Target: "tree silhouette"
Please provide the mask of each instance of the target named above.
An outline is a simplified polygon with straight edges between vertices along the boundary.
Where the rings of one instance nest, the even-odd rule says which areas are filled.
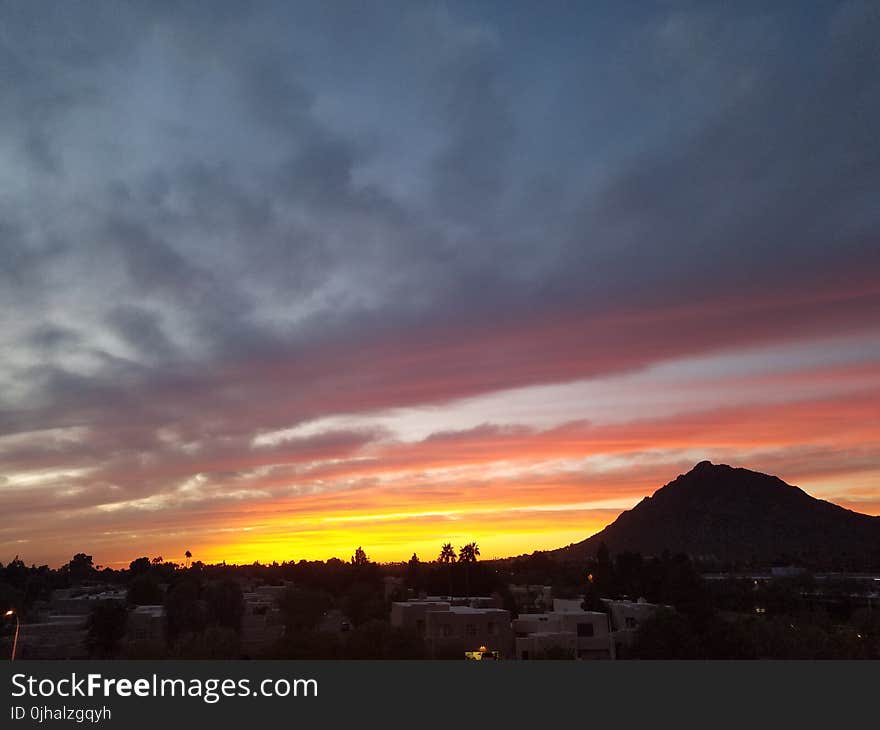
[[[185,555],[186,567],[188,568],[190,565],[190,561],[192,557],[192,554],[190,550],[186,550]]]
[[[458,556],[458,562],[464,564],[465,568],[466,595],[470,598],[469,581],[470,564],[477,562],[477,558],[480,554],[479,548],[476,542],[471,542],[461,547]]]
[[[93,607],[87,622],[87,631],[85,643],[91,657],[106,659],[111,657],[115,654],[118,644],[125,634],[127,618],[127,609],[124,603],[113,601],[102,601]]]
[[[143,556],[145,557],[140,557],[130,562],[129,569],[132,576],[140,575],[149,572],[150,568],[150,558]]]
[[[69,575],[72,581],[76,583],[89,579],[94,573],[93,557],[84,553],[76,553],[67,566]]]
[[[131,605],[158,605],[163,603],[164,599],[164,593],[157,580],[152,574],[139,574],[130,581],[127,596],[127,602]]]
[[[387,610],[381,589],[374,583],[367,582],[363,580],[357,580],[347,589],[341,599],[341,607],[344,613],[350,620],[353,626],[357,627],[370,620],[376,619],[383,620],[387,615]]]
[[[449,582],[449,596],[452,597],[452,566],[456,561],[456,553],[450,542],[442,546],[438,559],[438,563],[446,564]]]
[[[421,564],[417,555],[414,552],[407,564],[407,582],[410,588],[417,589],[421,581]]]
[[[168,639],[172,644],[179,636],[189,633],[199,633],[205,629],[207,621],[207,615],[205,603],[199,600],[200,596],[200,583],[196,578],[188,574],[184,574],[184,578],[176,582],[168,591],[165,598],[166,620],[166,634]]]
[[[476,542],[471,542],[461,547],[458,556],[458,562],[463,563],[469,563],[476,562],[480,552],[479,548]]]
[[[243,594],[240,585],[233,579],[224,579],[207,584],[204,590],[204,599],[206,606],[207,623],[217,625],[240,633],[244,609]]]
[[[333,600],[331,595],[322,591],[298,587],[288,586],[277,600],[289,636],[316,630],[325,614],[333,606]]]
[[[599,543],[592,572],[593,580],[588,580],[587,595],[594,607],[589,610],[602,610],[600,598],[603,596],[608,597],[618,594],[614,565],[608,547],[603,541]]]
[[[438,562],[443,564],[454,563],[456,560],[456,554],[451,544],[452,543],[447,543],[442,546],[441,552],[438,558]]]
[[[360,545],[356,550],[354,554],[351,559],[351,564],[357,566],[363,566],[367,565],[370,561],[367,555]]]

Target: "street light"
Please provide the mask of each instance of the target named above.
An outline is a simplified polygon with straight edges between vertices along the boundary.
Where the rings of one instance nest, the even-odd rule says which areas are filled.
[[[15,660],[17,647],[18,638],[19,636],[20,620],[18,615],[14,609],[10,609],[5,612],[4,617],[10,617],[15,616],[16,622],[16,627],[14,635],[11,657],[11,660]]]

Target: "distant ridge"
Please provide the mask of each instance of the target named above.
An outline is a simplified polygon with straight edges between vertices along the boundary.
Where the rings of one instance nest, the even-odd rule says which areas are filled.
[[[603,541],[612,553],[628,551],[657,556],[665,551],[725,562],[801,562],[812,566],[833,569],[880,569],[880,518],[861,514],[813,497],[776,477],[745,469],[703,461],[686,474],[680,475],[619,517],[600,532],[583,541],[551,552],[556,558],[591,558]]]

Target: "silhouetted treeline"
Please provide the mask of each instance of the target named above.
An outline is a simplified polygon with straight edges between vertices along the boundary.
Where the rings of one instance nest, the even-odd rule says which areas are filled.
[[[91,656],[145,658],[235,658],[254,655],[275,658],[423,658],[424,643],[416,633],[389,625],[390,602],[426,595],[493,596],[515,617],[518,609],[510,585],[551,586],[553,597],[581,598],[586,609],[606,611],[602,598],[625,598],[670,606],[642,625],[634,642],[619,653],[622,658],[880,658],[880,624],[877,611],[858,596],[859,585],[846,580],[823,580],[821,586],[808,574],[758,581],[735,578],[708,581],[701,578],[701,567],[682,555],[643,556],[635,553],[610,554],[603,544],[591,560],[561,560],[547,552],[497,561],[479,561],[475,542],[458,553],[444,545],[437,559],[423,561],[414,555],[406,563],[376,564],[359,547],[352,559],[239,565],[193,563],[187,565],[164,560],[161,556],[136,558],[127,568],[116,570],[95,565],[91,556],[80,552],[59,569],[26,565],[18,558],[0,568],[0,605],[16,609],[25,623],[35,619],[41,601],[48,601],[54,589],[125,589],[126,600],[98,601],[88,619],[86,645]],[[261,586],[277,586],[274,602],[284,628],[283,636],[254,652],[242,643],[243,592]],[[126,619],[135,606],[164,606],[163,640],[126,639]]]

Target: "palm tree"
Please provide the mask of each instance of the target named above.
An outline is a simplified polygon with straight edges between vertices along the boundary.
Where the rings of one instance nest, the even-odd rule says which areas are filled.
[[[192,556],[192,554],[190,550],[186,550],[185,555],[186,563],[186,565],[187,569],[190,565],[190,563]]]
[[[438,562],[446,564],[456,562],[456,554],[454,549],[450,543],[447,543],[442,546],[441,552],[438,558]]]
[[[438,563],[445,564],[449,567],[447,569],[449,581],[449,596],[452,597],[452,566],[456,561],[456,554],[454,549],[450,543],[446,543],[442,547],[440,554],[438,558]]]
[[[480,552],[479,548],[476,542],[472,542],[461,547],[458,556],[458,562],[465,563],[476,562]]]
[[[476,542],[471,542],[461,547],[458,556],[458,562],[465,564],[465,571],[466,593],[470,598],[469,581],[469,564],[476,562],[480,552],[479,548]]]

